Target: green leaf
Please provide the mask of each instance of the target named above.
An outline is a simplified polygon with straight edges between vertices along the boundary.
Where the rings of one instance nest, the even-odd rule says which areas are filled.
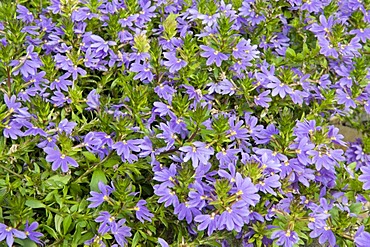
[[[59,189],[63,188],[67,183],[68,185],[69,180],[71,179],[71,175],[55,175],[51,177],[44,182],[47,188],[50,189]]]
[[[98,185],[99,181],[100,181],[106,184],[107,182],[107,180],[104,172],[100,169],[96,169],[93,173],[92,178],[90,184],[90,189],[93,191],[98,191]]]
[[[30,199],[26,201],[25,205],[31,208],[45,208],[46,205],[40,201],[35,199]]]
[[[141,235],[140,235],[139,231],[137,231],[134,236],[132,241],[132,245],[130,246],[134,247],[139,243]]]
[[[56,231],[61,234],[61,225],[63,221],[63,217],[59,215],[55,215],[54,218],[54,222]]]
[[[83,151],[85,152],[82,152],[85,157],[88,161],[94,162],[98,162],[98,161],[97,157],[93,154],[87,151]]]
[[[166,37],[168,40],[175,36],[177,31],[177,23],[176,19],[178,15],[176,14],[171,13],[171,15],[170,13],[164,22],[163,21],[163,26]]]
[[[72,239],[73,239],[72,242],[72,244],[77,245],[79,240],[80,240],[81,236],[81,228],[77,223],[76,228],[76,229]]]
[[[291,58],[295,58],[296,56],[296,55],[295,51],[291,48],[290,47],[286,49],[286,57]]]
[[[55,239],[59,238],[58,237],[54,229],[53,230],[50,226],[44,225],[43,224],[43,228]]]
[[[20,239],[16,238],[14,239],[15,243],[16,243],[23,247],[37,247],[37,244],[36,243],[29,239]]]
[[[63,234],[66,235],[70,226],[72,222],[72,217],[69,215],[68,215],[64,218],[63,223]]]
[[[352,203],[349,208],[350,208],[350,212],[355,214],[359,214],[361,212],[362,208],[362,204],[360,203]]]

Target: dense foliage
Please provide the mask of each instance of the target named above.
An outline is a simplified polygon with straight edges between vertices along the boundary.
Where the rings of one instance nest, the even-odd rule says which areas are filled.
[[[370,236],[370,0],[227,0],[223,1],[185,0],[0,0],[0,7],[0,238],[0,245],[7,246],[175,246],[302,246],[316,239],[327,246],[369,246]]]

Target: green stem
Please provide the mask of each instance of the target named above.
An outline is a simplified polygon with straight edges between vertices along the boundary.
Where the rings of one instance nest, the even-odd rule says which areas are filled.
[[[18,177],[19,178],[24,179],[22,178],[24,177],[19,174],[15,172],[0,164],[0,168],[1,168],[14,175]]]
[[[10,95],[11,91],[11,74],[10,67],[7,67],[6,71],[7,73],[7,79],[6,83],[8,88],[8,92]]]
[[[76,183],[81,182],[82,179],[89,174],[94,171],[96,167],[97,167],[106,161],[113,155],[113,151],[111,151],[105,158],[91,167],[83,173],[80,177],[75,180]]]

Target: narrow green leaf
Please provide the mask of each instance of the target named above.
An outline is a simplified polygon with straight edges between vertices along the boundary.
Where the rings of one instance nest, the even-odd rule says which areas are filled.
[[[132,241],[132,245],[130,246],[134,247],[139,243],[141,236],[139,232],[140,231],[137,231],[134,236]]]
[[[59,215],[55,215],[54,218],[54,222],[56,231],[61,234],[61,225],[63,221],[63,217]]]
[[[35,199],[30,199],[26,201],[25,205],[31,208],[45,208],[46,205],[40,201]]]
[[[63,234],[66,235],[70,226],[71,226],[72,221],[72,217],[69,215],[68,215],[64,218],[63,223]]]

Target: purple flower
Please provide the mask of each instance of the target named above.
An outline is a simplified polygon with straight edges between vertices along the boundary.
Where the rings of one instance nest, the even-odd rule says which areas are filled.
[[[139,201],[134,208],[134,209],[136,212],[136,218],[142,222],[143,224],[145,219],[150,222],[151,222],[151,219],[154,215],[151,213],[150,212],[145,205],[146,205],[146,201],[142,199],[143,200],[139,200]]]
[[[42,233],[34,231],[38,228],[39,224],[36,222],[34,222],[29,225],[28,219],[26,222],[24,231],[27,237],[31,240],[36,243],[41,244],[41,241],[38,239],[43,236],[44,236]]]
[[[154,90],[157,95],[162,98],[166,100],[171,104],[173,96],[173,95],[177,90],[172,87],[168,85],[165,85],[161,84],[154,89]]]
[[[117,222],[113,222],[111,228],[111,232],[113,235],[117,243],[121,246],[125,246],[127,242],[126,238],[131,236],[132,235],[130,231],[131,231],[131,228],[123,224],[127,221],[125,219],[121,219],[121,220]]]
[[[51,101],[54,105],[58,107],[62,107],[65,103],[70,104],[72,101],[69,97],[64,95],[61,91],[57,90],[55,91],[54,92],[54,96],[51,97]]]
[[[23,21],[27,24],[33,22],[34,18],[33,14],[24,6],[19,4],[18,3],[16,12],[18,13],[17,19],[19,19]]]
[[[9,138],[9,137],[14,140],[18,139],[18,137],[20,137],[24,135],[24,133],[20,130],[22,127],[22,125],[21,124],[14,121],[12,121],[7,125],[5,125],[5,127],[3,131],[3,134],[5,138]]]
[[[285,98],[286,94],[291,94],[293,92],[291,88],[287,85],[279,81],[278,83],[276,82],[272,82],[268,84],[267,83],[267,88],[273,89],[271,95],[274,96],[278,95],[278,93],[281,98]]]
[[[164,61],[164,65],[168,67],[169,67],[169,71],[170,73],[174,73],[178,71],[182,68],[186,66],[187,64],[185,61],[176,57],[176,53],[174,52],[164,52],[164,57],[169,61]]]
[[[263,193],[269,194],[276,195],[276,192],[271,188],[278,188],[282,185],[281,184],[279,181],[280,177],[277,175],[273,175],[269,177],[264,179],[265,180],[261,181],[257,184],[256,183],[256,188],[260,191],[265,192]]]
[[[354,240],[354,243],[355,241],[357,247],[365,247],[369,246],[370,238],[370,233],[365,231],[364,230],[364,226],[360,226],[356,233]]]
[[[107,233],[110,229],[111,224],[117,219],[108,212],[106,211],[100,211],[98,217],[96,217],[95,222],[100,223],[101,223],[99,227],[98,232],[99,234],[103,234]]]
[[[53,14],[56,14],[61,13],[62,3],[61,5],[60,0],[53,0],[49,1],[51,2],[50,6],[47,8],[52,11]]]
[[[230,136],[230,140],[240,139],[244,139],[248,138],[248,131],[246,128],[242,127],[243,123],[243,121],[241,120],[237,122],[235,117],[230,117],[228,123],[229,121],[230,130],[227,131],[227,132]]]
[[[173,115],[172,110],[171,112],[172,108],[170,105],[167,105],[161,102],[154,102],[154,106],[153,110],[155,113],[159,113],[159,116],[162,117],[166,115]]]
[[[358,29],[352,30],[351,29],[350,34],[355,34],[361,41],[365,43],[369,38],[370,40],[370,28],[366,28],[364,29]]]
[[[281,171],[281,164],[274,159],[269,155],[267,153],[263,153],[260,159],[259,160],[261,164],[261,168],[265,171],[266,170],[269,172],[276,172]]]
[[[197,181],[195,181],[192,186],[194,190],[190,190],[188,195],[189,201],[189,206],[192,207],[196,207],[200,209],[200,210],[206,206],[206,200],[205,200],[207,197],[205,193],[207,188],[204,184]]]
[[[126,27],[132,27],[134,22],[136,21],[139,15],[138,14],[134,14],[134,15],[129,16],[119,20],[118,23],[120,23],[123,28]]]
[[[262,73],[261,74],[260,72],[256,73],[257,78],[258,77],[262,80],[267,81],[265,82],[279,84],[282,82],[275,76],[275,67],[273,64],[270,68],[270,72],[265,64],[261,68]]]
[[[160,122],[160,127],[159,129],[163,131],[163,132],[157,135],[158,138],[164,139],[167,144],[166,148],[167,150],[173,147],[174,143],[175,145],[175,140],[178,138],[176,134],[178,134],[178,132],[173,129],[170,123],[167,122],[167,124],[161,123]]]
[[[296,152],[298,160],[305,166],[311,163],[311,161],[308,156],[306,152],[312,150],[315,146],[314,144],[310,143],[307,137],[303,137],[299,142],[300,143],[293,144],[289,146],[292,149]]]
[[[307,11],[316,13],[320,11],[323,6],[322,5],[322,1],[320,0],[312,0],[308,1],[301,6],[301,10],[307,10]]]
[[[232,52],[233,57],[237,59],[241,59],[243,61],[249,61],[253,59],[258,57],[259,52],[257,49],[257,45],[250,45],[250,40],[245,40],[243,37],[239,42],[233,49],[233,54]]]
[[[158,238],[158,242],[161,246],[162,247],[169,247],[168,243],[163,239],[162,238]]]
[[[231,191],[241,198],[246,204],[254,206],[257,204],[260,199],[260,197],[257,193],[257,189],[252,182],[250,178],[243,178],[240,173],[236,173],[235,180],[235,186]]]
[[[101,211],[100,213],[99,211],[99,215],[95,220],[95,222],[101,223],[98,229],[98,233],[100,234],[104,234],[108,232],[110,229],[113,223],[114,221],[115,223],[115,217],[110,214],[109,212],[105,211]]]
[[[139,15],[138,19],[141,21],[137,24],[143,24],[149,21],[150,21],[150,19],[156,15],[155,10],[156,10],[156,6],[151,6],[151,1],[146,1],[148,2],[143,1],[139,1],[140,3],[141,8],[142,8],[140,12],[139,11]]]
[[[241,231],[244,224],[249,222],[249,213],[248,209],[245,208],[245,204],[241,202],[235,202],[231,207],[227,206],[226,209],[221,215],[219,219],[219,223],[218,228],[219,230],[223,230],[225,228],[229,231],[236,230],[234,231],[239,232]]]
[[[338,58],[338,53],[336,49],[333,46],[326,38],[322,36],[318,36],[318,42],[321,48],[319,52],[327,57],[331,57],[330,56],[334,58]]]
[[[202,24],[209,26],[209,27],[216,23],[218,18],[219,18],[220,14],[216,13],[217,14],[211,15],[200,14],[199,13],[198,18],[202,20]]]
[[[269,90],[267,90],[261,93],[257,96],[254,96],[254,102],[255,104],[266,108],[269,107],[269,104],[267,104],[273,100],[269,97],[267,97],[270,93],[271,91]]]
[[[28,129],[28,130],[24,132],[24,136],[28,136],[30,135],[35,136],[39,135],[44,137],[48,137],[47,136],[46,132],[42,129],[33,125],[33,124],[27,121],[26,123],[25,121],[23,125],[27,127]]]
[[[263,130],[263,126],[261,125],[257,125],[258,121],[258,120],[254,115],[253,117],[250,113],[246,113],[245,116],[245,126],[250,136],[254,137],[259,134],[260,131]]]
[[[171,187],[175,184],[174,183],[177,173],[177,167],[175,163],[171,164],[170,168],[164,167],[162,170],[158,171],[155,172],[153,179],[162,183],[163,186]]]
[[[99,36],[97,35],[91,35],[90,38],[92,42],[91,47],[96,49],[95,52],[98,53],[101,51],[103,51],[105,54],[108,53],[109,49],[110,49],[109,46],[117,45],[116,44],[116,42],[112,41],[106,41]]]
[[[74,21],[78,22],[85,21],[83,20],[90,19],[94,18],[99,16],[96,14],[92,14],[89,8],[87,7],[81,7],[74,11],[73,12],[71,18]]]
[[[279,134],[279,131],[274,124],[270,124],[265,128],[267,129],[261,130],[261,132],[257,135],[258,139],[257,141],[256,139],[256,143],[261,144],[266,144],[270,142],[271,138],[275,135]]]
[[[234,85],[227,79],[223,79],[222,81],[218,83],[214,83],[212,82],[207,85],[211,87],[207,90],[209,90],[209,94],[211,94],[215,92],[219,94],[228,95],[232,95],[235,93],[236,89]]]
[[[206,52],[201,53],[201,56],[207,58],[208,58],[206,64],[208,66],[214,63],[216,63],[217,67],[220,67],[223,60],[227,60],[228,58],[228,56],[210,47],[204,45],[200,45],[200,48]]]
[[[135,80],[139,79],[142,81],[148,80],[150,82],[153,80],[154,76],[152,72],[151,73],[151,68],[152,68],[149,63],[145,62],[144,64],[137,63],[133,63],[131,66],[130,71],[134,72],[138,72],[137,73],[134,77]]]
[[[66,56],[62,55],[58,53],[58,54],[54,56],[54,59],[56,63],[56,66],[66,71],[68,71],[72,70],[73,66],[73,62]],[[59,44],[60,37],[59,37],[55,35],[50,35],[50,38],[55,39]],[[52,45],[56,45],[50,41],[49,44]]]
[[[184,202],[186,203],[181,203],[175,206],[174,211],[174,213],[178,215],[178,219],[183,221],[184,217],[189,225],[190,224],[195,216],[202,214],[201,213],[199,209],[194,207],[190,207],[189,202]]]
[[[55,137],[54,136],[50,137],[50,136],[46,138],[37,145],[40,148],[50,147],[52,148],[56,147],[56,141],[57,141]]]
[[[351,107],[354,109],[356,108],[356,104],[355,102],[348,93],[346,93],[341,89],[337,89],[336,92],[336,96],[338,104],[342,104],[345,105],[345,108],[348,109]]]
[[[14,237],[16,237],[20,239],[24,239],[27,238],[27,235],[23,232],[8,226],[2,223],[0,223],[0,242],[6,239],[6,242],[9,247],[12,247],[14,242]]]
[[[106,247],[105,243],[103,242],[103,238],[99,235],[94,235],[94,237],[84,242],[84,244],[88,246],[92,246],[94,244],[98,244],[99,247]]]
[[[69,73],[65,73],[65,74],[61,76],[57,79],[54,80],[50,85],[50,89],[54,90],[55,89],[59,90],[68,91],[68,86],[70,86],[74,83],[70,80],[68,80],[71,74]]]
[[[163,206],[167,207],[171,205],[173,205],[175,206],[179,204],[179,201],[175,191],[172,190],[165,185],[164,184],[158,185],[154,185],[154,193],[161,198],[158,199],[159,204],[164,202],[166,204]]]
[[[86,102],[89,107],[85,109],[88,110],[93,110],[91,109],[99,110],[100,106],[100,102],[99,100],[100,96],[96,91],[95,89],[88,94],[87,98],[87,102]]]
[[[336,242],[336,240],[335,236],[330,227],[325,224],[327,223],[317,223],[316,226],[310,234],[309,236],[312,238],[316,238],[319,237],[319,243],[322,245],[327,242],[329,242],[330,246],[335,246]]]
[[[63,119],[59,124],[57,128],[57,129],[60,133],[64,132],[69,135],[73,133],[72,132],[74,128],[77,124],[74,122],[68,122],[68,120],[67,119]]]
[[[25,77],[27,77],[30,75],[36,75],[37,73],[37,69],[41,67],[43,64],[38,56],[38,53],[34,52],[34,46],[30,44],[27,48],[27,54],[24,58],[23,56],[18,62],[17,60],[13,60],[10,64],[10,66],[20,67],[18,71],[18,69],[14,71],[14,75],[18,75],[20,71],[20,73]]]
[[[17,112],[20,107],[22,106],[21,103],[17,102],[16,103],[16,98],[17,99],[15,95],[12,95],[9,99],[9,97],[6,93],[4,96],[4,101],[7,106],[10,113]]]
[[[309,150],[308,149],[307,154],[312,156],[312,163],[315,164],[317,170],[321,170],[323,166],[326,170],[330,170],[334,169],[335,162],[332,158],[331,155],[333,154],[330,152],[324,152],[320,150],[320,145],[318,149],[317,147],[317,150]],[[329,156],[330,154],[330,158]]]
[[[240,150],[238,149],[226,149],[228,150],[222,149],[222,151],[221,151],[216,154],[216,158],[218,159],[220,163],[220,167],[223,168],[227,167],[228,164],[232,163],[237,160],[236,154],[240,152]]]
[[[122,160],[128,160],[129,162],[132,160],[137,160],[136,154],[135,156],[134,154],[133,156],[132,151],[137,152],[141,151],[139,150],[141,149],[137,146],[142,143],[142,140],[140,139],[133,139],[131,140],[125,140],[118,142],[113,145],[113,150],[114,148],[117,152],[117,154],[121,156]]]
[[[83,76],[87,74],[87,72],[83,69],[79,67],[76,65],[74,65],[72,69],[72,75],[73,81],[76,81],[78,77],[78,73],[79,74]]]
[[[320,25],[316,23],[312,24],[311,28],[310,29],[312,32],[319,36],[320,35],[326,35],[330,33],[334,24],[334,18],[333,16],[329,16],[329,17],[327,20],[324,15],[320,15],[320,17],[319,17],[321,25]]]
[[[363,185],[363,189],[366,190],[370,190],[370,167],[368,166],[364,166],[360,168],[362,172],[362,176],[361,174],[358,178],[359,182],[360,181],[364,183]]]
[[[93,202],[87,207],[89,208],[93,208],[97,207],[103,203],[105,201],[109,201],[109,195],[115,190],[114,186],[110,187],[109,185],[105,185],[103,182],[99,181],[98,186],[99,189],[101,193],[95,192],[96,191],[91,191],[90,194],[92,197],[87,198],[88,201]]]
[[[53,148],[47,147],[43,150],[47,153],[46,160],[46,161],[51,162],[52,162],[52,170],[54,171],[58,169],[60,167],[63,172],[67,172],[69,170],[69,166],[78,167],[78,163],[72,158],[63,154],[58,150],[56,150]]]
[[[293,247],[299,240],[298,234],[294,231],[292,231],[288,229],[288,230],[285,231],[283,230],[274,231],[271,236],[272,239],[277,239],[276,244],[280,246],[289,247]]]
[[[207,228],[208,228],[207,233],[209,236],[217,229],[220,216],[221,215],[216,215],[216,213],[212,213],[209,215],[207,214],[203,215],[199,215],[194,218],[194,221],[200,223],[197,228],[200,231],[204,230]]]
[[[90,132],[86,135],[85,135],[83,143],[82,143],[87,150],[92,153],[97,153],[97,152],[100,146],[101,148],[102,142],[99,137],[95,135],[95,132]]]
[[[186,162],[191,159],[192,160],[192,164],[194,168],[198,167],[198,163],[205,164],[206,164],[210,157],[214,153],[213,149],[209,147],[204,143],[197,141],[192,144],[192,146],[186,146],[179,148],[179,150],[185,152],[184,162]]]

